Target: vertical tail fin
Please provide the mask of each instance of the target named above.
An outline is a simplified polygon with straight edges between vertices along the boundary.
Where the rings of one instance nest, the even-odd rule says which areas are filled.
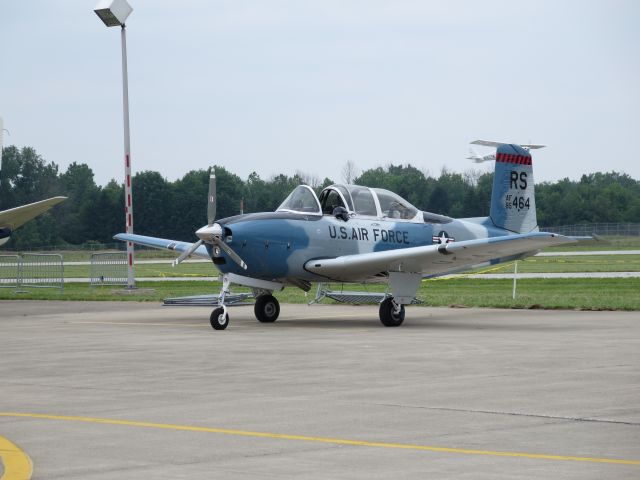
[[[528,150],[519,145],[511,144],[497,144],[496,159],[490,211],[490,217],[495,226],[517,233],[527,233],[537,229],[537,220],[531,155]],[[529,146],[537,149],[542,146]]]

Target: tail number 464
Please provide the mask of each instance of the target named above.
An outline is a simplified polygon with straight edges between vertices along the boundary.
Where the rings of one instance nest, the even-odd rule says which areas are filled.
[[[520,196],[516,195],[506,195],[506,200],[505,205],[506,209],[517,209],[518,211],[523,210],[528,210],[530,207],[530,201],[529,197]]]

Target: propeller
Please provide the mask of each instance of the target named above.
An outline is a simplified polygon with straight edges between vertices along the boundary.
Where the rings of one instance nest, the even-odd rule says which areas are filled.
[[[215,220],[217,206],[216,197],[217,192],[216,187],[216,179],[215,174],[211,174],[210,176],[208,196],[207,215],[208,225],[209,227],[213,225]]]
[[[215,174],[210,174],[208,197],[207,216],[208,224],[195,232],[200,239],[173,261],[173,266],[175,267],[191,256],[198,248],[206,242],[214,245],[222,250],[236,263],[242,268],[246,270],[248,265],[230,248],[222,238],[223,230],[220,224],[215,223],[215,219],[217,206],[216,197],[216,179]]]

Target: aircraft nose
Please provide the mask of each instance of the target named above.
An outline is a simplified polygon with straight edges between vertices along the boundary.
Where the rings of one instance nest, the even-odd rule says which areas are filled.
[[[212,224],[214,225],[208,225],[203,227],[196,231],[196,235],[203,241],[210,241],[214,236],[221,237],[223,232],[222,226],[217,223]]]

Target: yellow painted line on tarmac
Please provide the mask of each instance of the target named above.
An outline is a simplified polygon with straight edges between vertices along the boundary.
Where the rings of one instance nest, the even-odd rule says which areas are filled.
[[[340,445],[411,450],[473,455],[522,458],[548,460],[582,462],[629,465],[640,466],[640,460],[572,456],[518,452],[498,451],[456,448],[411,444],[378,442],[335,438],[261,432],[219,428],[157,423],[100,418],[29,413],[5,412],[0,412],[0,417],[7,417],[30,418],[92,423],[172,430],[212,433],[227,435],[264,438]]]
[[[29,480],[32,475],[33,468],[31,460],[27,454],[16,445],[4,437],[0,436],[0,458],[2,461],[4,472],[0,480]]]

